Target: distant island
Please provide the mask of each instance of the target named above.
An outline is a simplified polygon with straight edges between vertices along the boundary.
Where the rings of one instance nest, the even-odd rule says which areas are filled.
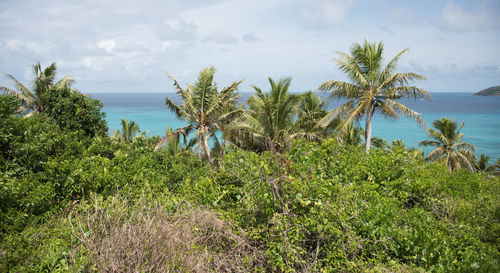
[[[474,95],[481,96],[500,96],[500,86],[494,86],[480,91],[474,94]]]

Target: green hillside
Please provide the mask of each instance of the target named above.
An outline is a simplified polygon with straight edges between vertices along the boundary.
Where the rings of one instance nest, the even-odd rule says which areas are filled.
[[[500,86],[493,86],[480,91],[474,94],[474,95],[481,96],[500,96]]]

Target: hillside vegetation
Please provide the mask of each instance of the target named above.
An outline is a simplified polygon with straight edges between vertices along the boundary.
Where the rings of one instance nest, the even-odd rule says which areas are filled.
[[[367,155],[362,146],[340,145],[332,138],[320,142],[294,141],[289,148],[281,153],[245,151],[235,147],[227,147],[225,153],[214,157],[214,164],[208,164],[191,152],[185,151],[174,155],[167,149],[153,150],[158,138],[141,137],[130,143],[116,141],[106,136],[61,127],[51,114],[40,114],[26,119],[14,114],[18,104],[12,97],[1,95],[0,100],[2,118],[0,122],[1,167],[0,182],[1,226],[0,271],[23,272],[138,272],[204,272],[212,270],[220,272],[324,272],[350,271],[397,272],[497,272],[500,259],[500,179],[464,170],[449,172],[444,163],[427,163],[417,154],[398,145],[388,149],[375,149]]]
[[[494,86],[482,90],[474,94],[474,95],[481,96],[500,96],[500,86]]]
[[[325,109],[325,100],[311,92],[296,94],[290,91],[291,78],[269,79],[269,92],[252,85],[255,91],[244,106],[238,103],[240,80],[221,88],[214,82],[215,68],[208,67],[202,70],[193,84],[183,85],[170,76],[181,100],[178,104],[166,97],[165,104],[186,126],[167,130],[165,137],[147,137],[135,121],[121,119],[122,128],[109,136],[101,103],[72,88],[73,79],[67,76],[56,82],[55,63],[44,69],[37,63],[32,87],[28,88],[10,75],[16,90],[1,86],[0,105],[0,272],[500,272],[500,159],[490,165],[488,155],[476,156],[474,146],[463,141],[462,125],[446,118],[434,121],[421,145],[434,148],[424,159],[423,151],[406,148],[402,141],[388,142],[372,135],[372,117],[379,114],[396,120],[401,114],[423,124],[420,114],[401,103],[400,98],[430,98],[429,92],[412,84],[425,78],[417,73],[396,71],[398,59],[408,51],[402,51],[385,64],[383,60],[383,43],[365,43],[352,46],[349,54],[339,52],[338,65],[350,82],[331,80],[318,87],[329,94],[330,99],[346,99],[345,103],[333,110]]]

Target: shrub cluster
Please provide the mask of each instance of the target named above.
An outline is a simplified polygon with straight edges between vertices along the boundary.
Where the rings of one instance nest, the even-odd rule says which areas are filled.
[[[334,138],[320,142],[294,141],[289,148],[281,153],[255,153],[228,146],[211,166],[189,152],[173,154],[164,149],[153,150],[158,138],[141,137],[130,143],[122,143],[97,133],[92,135],[80,128],[66,126],[44,113],[26,119],[16,115],[17,101],[10,96],[0,96],[0,272],[208,272],[422,272],[496,272],[500,270],[500,178],[466,171],[448,172],[444,164],[425,162],[413,152],[397,145],[388,150],[374,149],[368,156],[361,146],[340,145]]]

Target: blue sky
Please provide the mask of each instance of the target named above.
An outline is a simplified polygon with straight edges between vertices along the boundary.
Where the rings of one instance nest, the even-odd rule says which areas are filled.
[[[58,67],[58,76],[71,75],[77,80],[75,86],[84,92],[173,92],[172,83],[166,76],[167,72],[175,76],[184,84],[195,81],[198,72],[204,67],[212,65],[217,68],[216,80],[220,86],[245,78],[241,91],[251,91],[250,85],[257,85],[267,90],[267,77],[292,77],[292,90],[297,91],[315,90],[323,81],[333,79],[346,80],[333,61],[337,51],[347,52],[353,43],[361,43],[364,39],[384,42],[386,60],[409,46],[410,52],[401,61],[399,67],[402,72],[418,72],[428,79],[416,84],[432,92],[474,92],[500,83],[500,0],[454,1],[324,0],[167,0],[139,1],[127,0],[47,1],[1,0],[0,5],[0,85],[12,87],[5,74],[9,73],[28,85],[32,77],[32,64],[39,60],[44,67],[55,61]]]

